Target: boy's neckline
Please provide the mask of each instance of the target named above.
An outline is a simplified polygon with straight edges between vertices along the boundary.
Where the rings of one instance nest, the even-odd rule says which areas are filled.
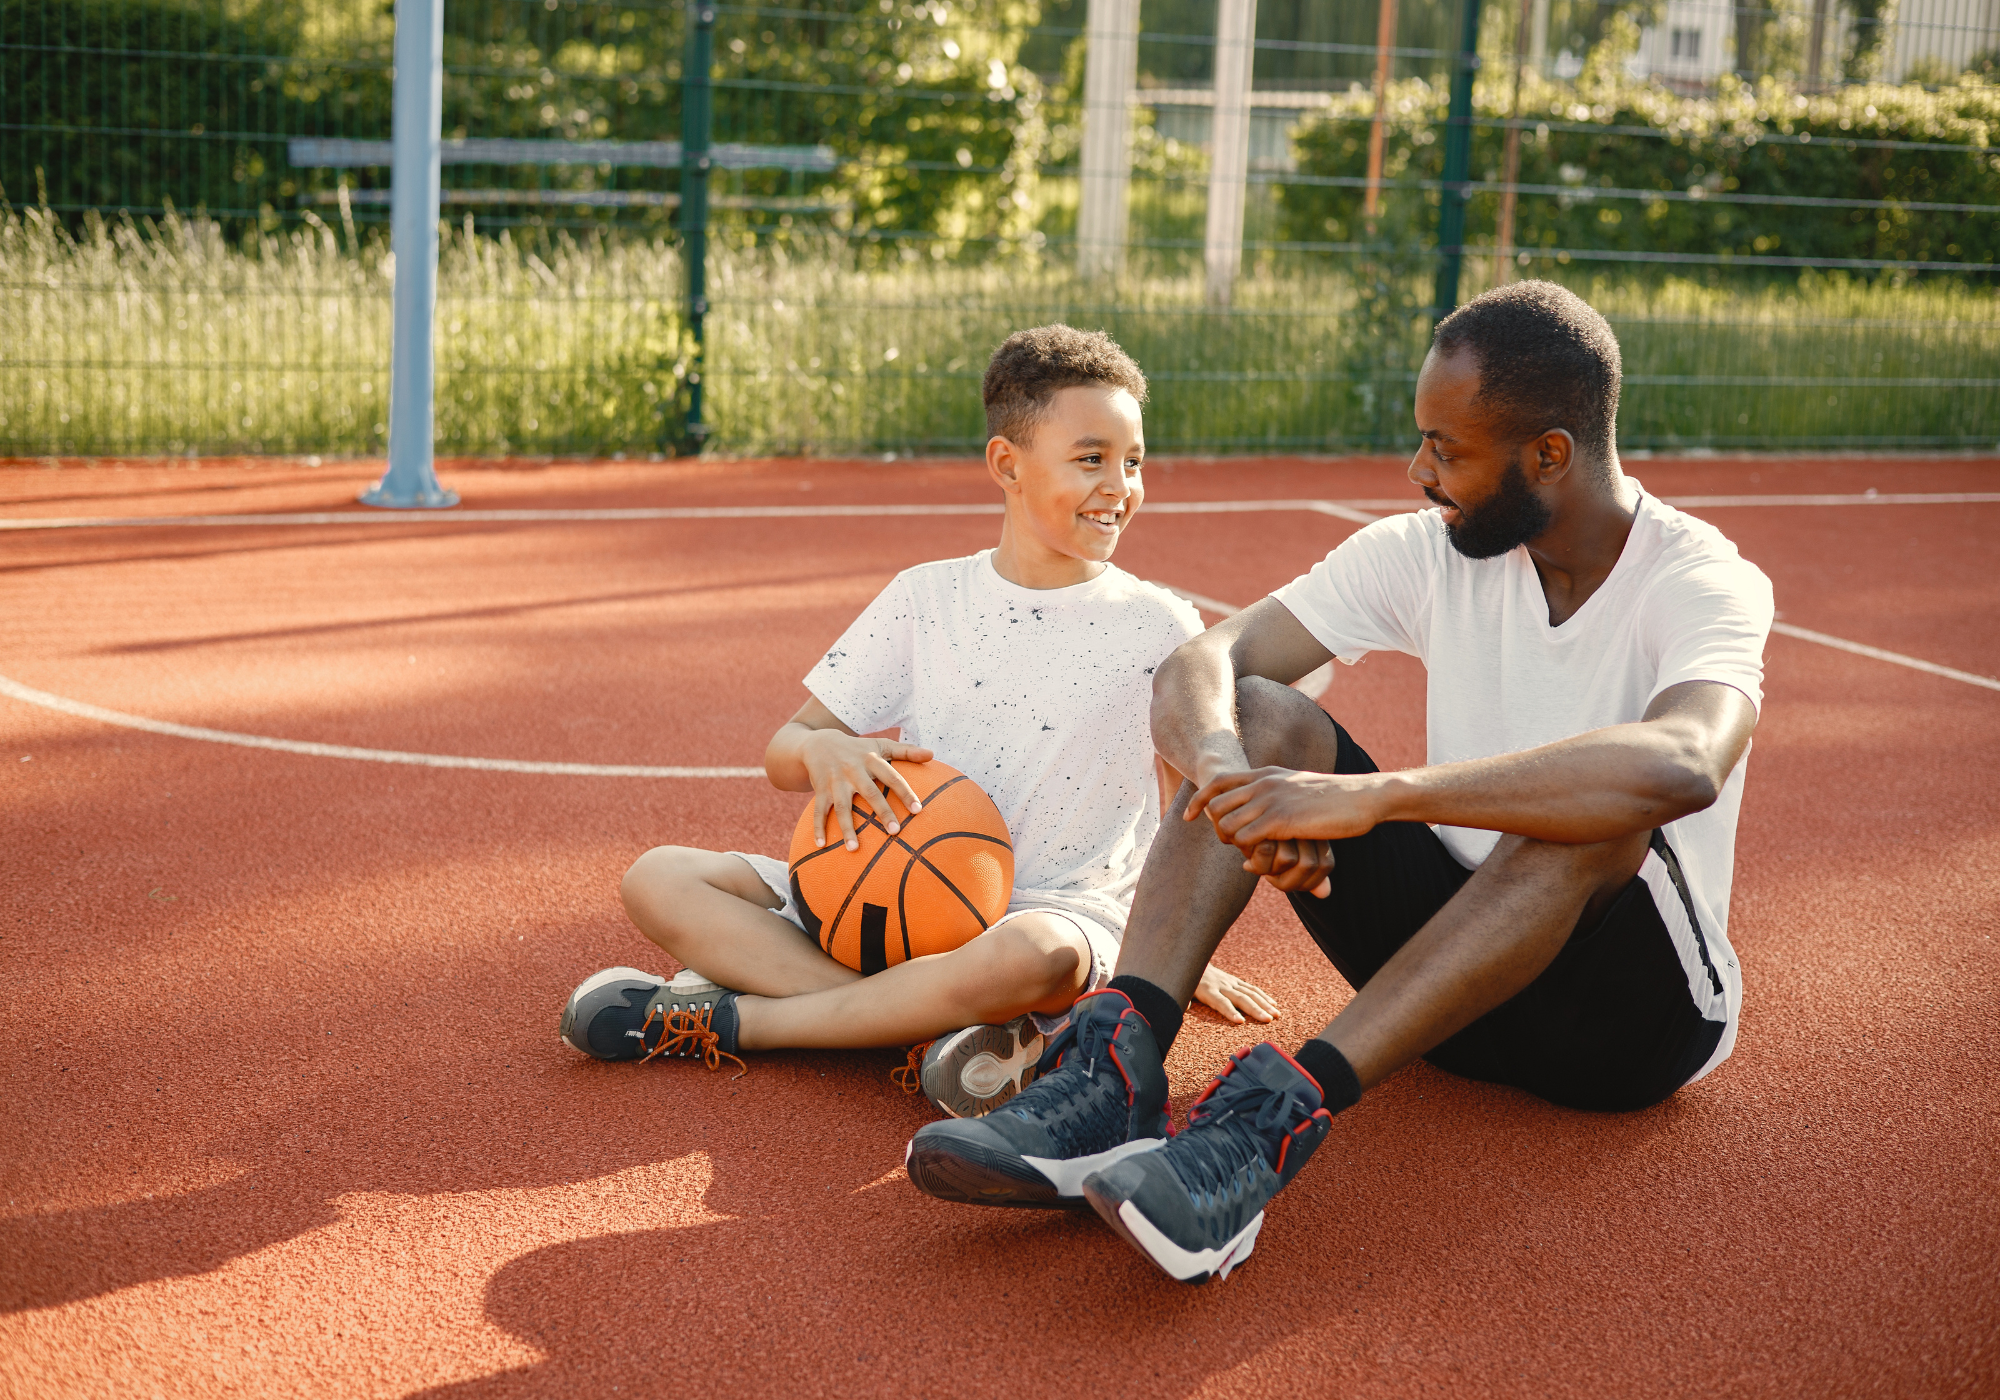
[[[985,572],[1003,587],[1046,598],[1050,596],[1091,588],[1100,584],[1111,575],[1116,566],[1109,561],[1103,561],[1099,570],[1094,576],[1080,581],[1048,588],[1036,588],[1009,578],[1001,572],[997,561],[998,549],[990,546],[978,556]]]

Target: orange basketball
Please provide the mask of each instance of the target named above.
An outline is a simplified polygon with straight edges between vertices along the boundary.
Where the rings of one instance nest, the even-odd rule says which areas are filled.
[[[791,891],[803,924],[832,958],[867,975],[916,957],[953,950],[985,930],[1006,912],[1014,876],[1013,850],[1005,822],[991,798],[972,780],[945,764],[894,762],[923,805],[913,817],[903,810],[899,797],[888,799],[900,829],[890,836],[868,802],[875,793],[857,795],[853,811],[859,850],[847,851],[832,812],[827,815],[827,845],[816,846],[811,803],[799,817],[790,852]]]

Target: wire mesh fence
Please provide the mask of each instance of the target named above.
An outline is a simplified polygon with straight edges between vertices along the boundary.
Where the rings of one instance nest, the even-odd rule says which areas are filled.
[[[1410,389],[1433,319],[1451,302],[1511,276],[1550,276],[1592,299],[1619,330],[1628,372],[1620,441],[1639,448],[1991,448],[1999,441],[2000,101],[2000,5],[1981,0],[1795,0],[1759,9],[1707,0],[1388,0],[1339,6],[1296,0],[1021,0],[715,5],[707,84],[688,83],[689,5],[528,0],[447,2],[436,394],[440,451],[533,453],[690,451],[690,379],[701,374],[708,447],[736,451],[951,451],[982,441],[976,381],[989,351],[1010,329],[1058,318],[1111,330],[1153,379],[1148,440],[1178,450],[1325,451],[1406,443]],[[0,18],[0,452],[380,452],[388,429],[391,9],[377,0],[11,0]],[[685,110],[695,87],[709,123],[703,341],[698,358],[688,303]]]

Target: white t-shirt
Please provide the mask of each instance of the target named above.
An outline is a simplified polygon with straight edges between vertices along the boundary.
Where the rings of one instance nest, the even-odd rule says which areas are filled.
[[[1160,813],[1149,720],[1152,674],[1177,646],[1203,629],[1190,604],[1111,565],[1089,582],[1062,589],[1032,590],[1013,584],[995,572],[988,552],[921,565],[898,574],[805,678],[806,687],[857,734],[900,728],[902,740],[932,749],[937,759],[971,776],[992,797],[1008,825],[1015,851],[1015,889],[1010,909],[1051,908],[1077,913],[1121,933]]]
[[[1698,680],[1728,683],[1761,708],[1762,654],[1774,613],[1771,584],[1717,529],[1642,492],[1630,533],[1611,575],[1570,619],[1551,627],[1546,597],[1525,546],[1490,560],[1469,560],[1452,546],[1436,509],[1370,523],[1275,596],[1341,662],[1352,665],[1373,650],[1402,651],[1422,659],[1428,672],[1427,761],[1439,764],[1525,750],[1599,728],[1639,720],[1653,697],[1675,684]],[[1726,936],[1736,832],[1748,752],[1713,805],[1662,829],[1681,864],[1707,946],[1686,925],[1659,858],[1650,854],[1642,871],[1681,950],[1693,997],[1707,1018],[1729,1024],[1711,1068],[1732,1046],[1742,983]],[[1492,831],[1442,826],[1437,833],[1461,865],[1477,867],[1499,839]]]

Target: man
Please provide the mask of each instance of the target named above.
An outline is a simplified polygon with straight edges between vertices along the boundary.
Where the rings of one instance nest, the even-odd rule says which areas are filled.
[[[1772,607],[1769,583],[1718,531],[1665,505],[1622,474],[1613,442],[1620,376],[1617,342],[1602,317],[1562,287],[1529,281],[1486,293],[1440,323],[1415,391],[1415,419],[1424,441],[1408,473],[1438,509],[1371,523],[1285,589],[1179,648],[1154,678],[1153,737],[1161,756],[1190,780],[1151,849],[1111,985],[1079,1001],[1038,1082],[985,1121],[926,1126],[909,1149],[912,1181],[945,1198],[1005,1204],[1088,1204],[1172,1276],[1199,1283],[1249,1255],[1268,1199],[1300,1169],[1340,1111],[1413,1058],[1584,1109],[1633,1109],[1656,1103],[1717,1065],[1733,1048],[1741,980],[1726,934],[1735,831]],[[1190,1111],[1188,1128],[1151,1151],[1131,1148],[1160,1118],[1169,1050],[1196,977],[1262,877],[1287,893],[1304,926],[1357,993],[1330,1025],[1292,1056],[1267,1043],[1238,1054]],[[1418,655],[1428,669],[1428,766],[1384,775],[1337,722],[1286,684],[1334,657],[1351,664],[1382,648]]]

